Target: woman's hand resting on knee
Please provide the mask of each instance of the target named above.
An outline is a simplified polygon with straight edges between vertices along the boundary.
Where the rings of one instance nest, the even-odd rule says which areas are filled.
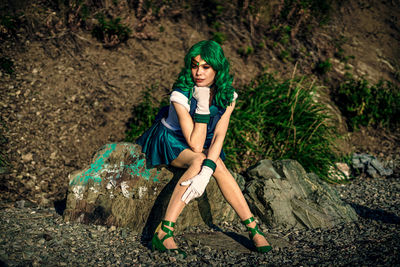
[[[187,204],[193,199],[201,196],[204,192],[213,172],[211,168],[203,165],[202,169],[199,174],[188,180],[181,183],[182,186],[186,186],[189,185],[189,186],[185,192],[182,197],[182,201],[183,201]]]
[[[182,196],[182,201],[183,201],[187,204],[193,199],[199,197],[203,194],[208,183],[214,171],[215,171],[216,165],[212,160],[208,159],[204,160],[203,165],[201,171],[197,175],[190,179],[181,183],[182,186],[187,186],[189,185],[185,192]]]

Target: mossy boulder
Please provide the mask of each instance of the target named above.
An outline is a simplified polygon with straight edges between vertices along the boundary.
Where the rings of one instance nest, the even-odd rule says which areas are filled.
[[[85,169],[74,172],[69,177],[69,185],[66,209],[64,213],[64,219],[68,221],[130,227],[138,233],[151,234],[164,215],[169,199],[178,180],[185,171],[181,169],[161,167],[162,168],[147,168],[145,156],[141,152],[140,146],[132,143],[115,143],[106,145],[96,152],[91,162]],[[232,221],[237,218],[234,211],[225,200],[220,191],[215,180],[211,179],[204,195],[188,204],[178,219],[176,228],[178,232],[190,226],[218,223],[225,221]],[[239,183],[243,186],[243,182]]]

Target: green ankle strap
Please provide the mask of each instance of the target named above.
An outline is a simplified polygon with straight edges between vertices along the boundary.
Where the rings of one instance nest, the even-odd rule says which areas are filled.
[[[175,226],[175,223],[170,221],[162,220],[162,224],[161,228],[166,234],[161,240],[161,242],[163,242],[168,238],[173,236],[173,233],[174,231],[166,227],[166,226],[173,227]]]
[[[253,216],[248,219],[243,221],[242,220],[242,224],[246,225],[249,224],[255,220]]]
[[[257,225],[253,228],[249,227],[246,228],[251,232],[251,238],[252,238],[257,234],[261,234],[259,235],[265,236],[263,232],[260,231]]]
[[[257,224],[254,228],[252,228],[248,226],[247,225],[254,221],[255,221],[254,217],[250,217],[250,218],[241,222],[247,227],[248,231],[250,231],[251,234],[250,235],[252,239],[256,234],[261,234],[259,235],[265,236],[259,229]]]
[[[162,220],[162,225],[171,226],[169,227],[174,227],[175,226],[175,222],[168,221],[166,220]]]

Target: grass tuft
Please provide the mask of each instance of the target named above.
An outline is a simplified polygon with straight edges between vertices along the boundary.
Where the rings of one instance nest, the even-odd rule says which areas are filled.
[[[379,126],[392,129],[400,125],[400,88],[387,81],[381,81],[374,85],[372,85],[365,79],[355,79],[350,77],[340,85],[337,91],[336,101],[339,108],[343,114],[347,119],[347,123],[351,130],[358,129],[359,126]]]
[[[127,26],[121,23],[121,18],[117,17],[118,18],[107,18],[102,14],[97,14],[96,17],[99,23],[92,31],[93,36],[99,40],[103,42],[106,47],[114,47],[120,43],[126,41],[129,37],[130,32],[131,34],[131,29]]]
[[[134,106],[132,112],[133,116],[128,123],[130,129],[126,132],[126,136],[125,140],[128,142],[135,142],[137,138],[143,134],[153,123],[158,112],[160,108],[168,104],[166,99],[159,101],[156,95],[156,90],[158,87],[153,85],[145,90],[142,94],[142,101],[138,105]]]
[[[228,156],[227,163],[235,171],[240,172],[262,159],[267,158],[274,160],[283,159],[295,159],[309,172],[313,172],[324,179],[329,180],[328,170],[334,165],[334,161],[338,158],[334,151],[334,141],[338,136],[334,127],[330,123],[330,118],[326,109],[322,104],[316,103],[313,98],[316,88],[303,77],[280,81],[274,78],[273,74],[264,74],[255,80],[240,93],[227,135],[225,146],[225,150]]]

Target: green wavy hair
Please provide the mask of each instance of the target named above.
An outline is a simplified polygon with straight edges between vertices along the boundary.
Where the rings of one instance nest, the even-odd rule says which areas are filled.
[[[192,59],[199,55],[216,71],[215,82],[213,86],[215,86],[216,90],[215,98],[216,104],[224,108],[231,104],[233,99],[234,89],[232,86],[233,76],[229,73],[230,65],[220,45],[214,41],[210,40],[203,40],[192,46],[184,59],[184,67],[181,71],[176,81],[173,86],[173,89],[179,89],[185,91],[189,91],[189,101],[192,96],[192,90],[195,85],[191,72]]]

